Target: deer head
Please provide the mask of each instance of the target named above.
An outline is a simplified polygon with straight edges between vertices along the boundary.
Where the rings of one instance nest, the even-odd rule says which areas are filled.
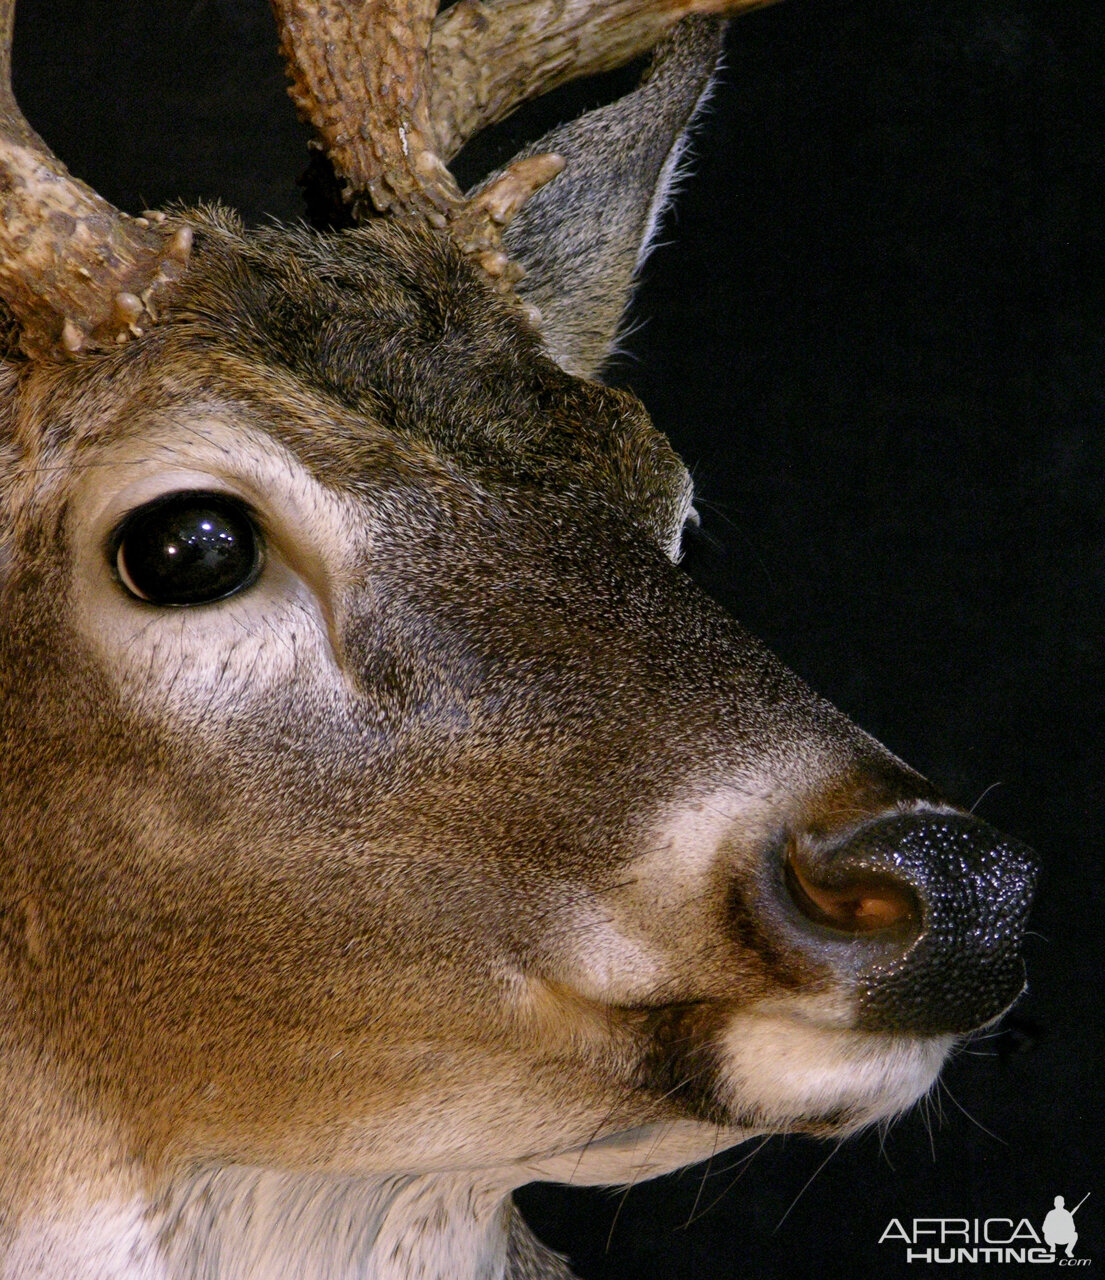
[[[438,14],[436,0],[275,2],[295,98],[336,173],[347,230],[247,230],[222,209],[126,217],[69,175],[21,117],[9,90],[10,1],[0,6],[0,289],[8,320],[0,412],[0,1269],[5,1277],[558,1277],[569,1273],[528,1234],[509,1202],[512,1188],[537,1178],[615,1182],[673,1168],[758,1133],[845,1134],[906,1108],[929,1088],[955,1038],[999,1016],[1024,984],[1018,951],[1034,877],[1029,852],[967,815],[806,687],[691,584],[675,565],[693,500],[689,475],[633,396],[595,381],[716,58],[724,0],[462,2]],[[561,129],[465,196],[444,166],[465,140],[526,96],[655,49],[636,92]]]

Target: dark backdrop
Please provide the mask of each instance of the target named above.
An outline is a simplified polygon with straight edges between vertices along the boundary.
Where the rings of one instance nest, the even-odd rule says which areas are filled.
[[[726,73],[699,137],[693,172],[643,279],[629,351],[611,375],[635,388],[696,472],[705,526],[687,556],[688,569],[812,684],[968,807],[1038,848],[1046,866],[1029,952],[1031,990],[1001,1032],[967,1049],[949,1066],[934,1110],[837,1148],[791,1137],[728,1153],[703,1167],[629,1192],[535,1189],[522,1195],[530,1219],[590,1277],[909,1276],[900,1245],[876,1244],[891,1217],[1029,1217],[1037,1226],[1055,1194],[1090,1199],[1079,1213],[1079,1255],[1105,1267],[1101,1222],[1102,823],[1101,721],[1105,444],[1105,310],[1102,220],[1105,173],[1105,8],[1099,0],[794,0],[743,18],[731,32]],[[284,97],[267,6],[260,0],[21,0],[15,80],[28,115],[77,173],[129,210],[179,197],[221,197],[251,218],[297,216],[303,136]]]

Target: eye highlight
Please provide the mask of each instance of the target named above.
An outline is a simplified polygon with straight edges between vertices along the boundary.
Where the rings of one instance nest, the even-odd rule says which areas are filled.
[[[239,499],[221,492],[183,491],[163,496],[128,513],[111,538],[109,557],[120,584],[136,599],[160,606],[178,607],[205,604],[225,598],[251,586],[260,573],[264,557],[264,543],[248,506]]]

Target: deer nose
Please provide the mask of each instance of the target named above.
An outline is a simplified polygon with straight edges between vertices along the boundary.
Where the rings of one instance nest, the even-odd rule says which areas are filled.
[[[851,982],[858,995],[858,1025],[865,1029],[933,1034],[967,1032],[995,1018],[1017,997],[1025,981],[1020,949],[1035,883],[1036,859],[1028,848],[966,814],[927,812],[880,817],[834,841],[793,840],[783,863],[782,880],[796,943]]]

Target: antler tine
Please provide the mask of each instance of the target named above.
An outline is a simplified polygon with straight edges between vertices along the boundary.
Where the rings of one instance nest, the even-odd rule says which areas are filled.
[[[524,101],[537,97],[571,80],[617,68],[652,49],[675,23],[688,15],[732,14],[768,4],[774,0],[497,0],[462,0],[440,14],[433,27],[430,49],[432,70],[430,115],[435,124],[441,156],[450,160],[470,138],[503,118]]]
[[[0,0],[0,294],[20,326],[20,345],[29,356],[111,344],[141,330],[140,324],[157,318],[157,301],[187,265],[191,244],[191,229],[143,219],[130,219],[69,173],[24,119],[11,88],[11,49],[15,0]]]
[[[560,171],[563,162],[552,156],[532,156],[514,165],[474,200],[466,200],[440,157],[431,112],[429,43],[438,0],[272,0],[291,81],[290,93],[300,112],[312,124],[340,179],[346,181],[356,217],[358,202],[366,195],[379,212],[421,219],[444,229],[507,290],[522,272],[501,251],[501,230],[531,194]]]

